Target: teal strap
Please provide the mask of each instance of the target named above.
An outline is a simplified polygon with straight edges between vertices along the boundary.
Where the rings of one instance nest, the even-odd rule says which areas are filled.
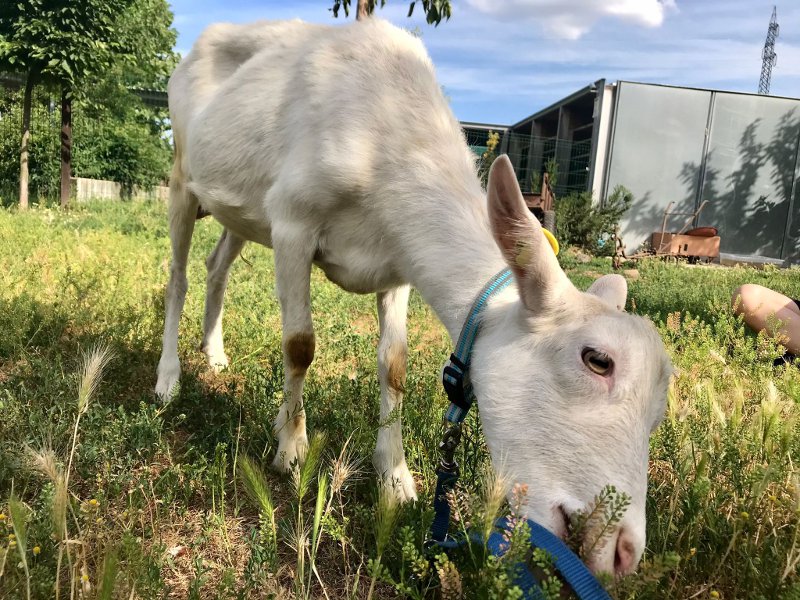
[[[491,297],[506,288],[514,280],[510,269],[503,269],[488,282],[477,296],[471,308],[460,334],[453,354],[445,367],[443,378],[443,383],[451,403],[445,414],[446,420],[452,423],[462,423],[468,412],[475,399],[469,375],[469,368],[472,349],[481,325],[481,315]]]

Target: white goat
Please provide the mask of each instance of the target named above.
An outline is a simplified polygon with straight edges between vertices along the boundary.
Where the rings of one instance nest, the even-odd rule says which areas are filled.
[[[503,467],[516,480],[531,485],[526,514],[558,534],[565,534],[568,515],[584,507],[609,482],[633,499],[614,539],[590,556],[590,568],[625,573],[636,567],[644,547],[649,434],[662,418],[671,368],[659,337],[649,321],[621,312],[628,291],[621,276],[602,277],[586,294],[578,291],[563,273],[538,224],[525,207],[510,161],[500,156],[491,170],[487,198],[478,181],[472,154],[436,80],[432,64],[419,40],[379,19],[340,27],[312,26],[298,21],[212,26],[203,33],[169,80],[169,98],[176,152],[170,187],[169,219],[173,254],[166,299],[165,329],[156,392],[168,398],[179,381],[178,325],[187,289],[186,264],[194,224],[199,205],[224,225],[225,231],[209,259],[203,349],[212,367],[227,365],[222,338],[222,304],[229,268],[247,239],[273,248],[282,319],[285,374],[284,400],[275,423],[278,445],[275,466],[285,469],[302,457],[307,441],[301,390],[315,347],[310,304],[310,275],[313,263],[343,289],[359,293],[376,292],[380,325],[378,353],[382,421],[400,406],[406,370],[406,314],[410,283],[433,308],[455,341],[476,294],[499,269],[510,265],[517,282],[491,301],[473,352],[471,374],[486,438],[496,468]],[[405,461],[399,418],[379,430],[374,460],[377,470],[403,500],[416,498],[415,484]]]

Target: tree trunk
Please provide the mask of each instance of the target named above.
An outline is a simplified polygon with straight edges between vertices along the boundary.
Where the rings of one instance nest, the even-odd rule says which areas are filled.
[[[22,131],[20,153],[19,209],[27,209],[29,205],[29,153],[30,131],[32,92],[34,79],[33,74],[29,72],[27,77],[23,101]]]
[[[61,184],[60,191],[61,207],[65,208],[69,205],[71,185],[70,179],[71,175],[72,141],[72,101],[68,94],[68,90],[66,87],[62,89],[61,108]]]
[[[357,0],[357,5],[356,20],[361,20],[367,18],[369,15],[368,4],[369,0]]]

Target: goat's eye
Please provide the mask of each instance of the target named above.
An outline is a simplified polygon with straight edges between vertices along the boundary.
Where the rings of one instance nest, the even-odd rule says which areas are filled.
[[[585,348],[582,353],[582,359],[587,368],[598,375],[605,376],[609,376],[613,369],[613,360],[605,353],[589,348]]]

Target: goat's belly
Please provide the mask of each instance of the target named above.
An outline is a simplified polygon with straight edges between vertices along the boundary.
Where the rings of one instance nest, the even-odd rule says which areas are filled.
[[[316,258],[314,262],[325,274],[329,280],[348,292],[363,294],[389,290],[405,283],[388,261],[371,260],[361,256],[357,260],[349,262],[334,262],[334,257]]]
[[[405,283],[399,251],[391,236],[379,225],[379,219],[365,205],[352,201],[337,204],[319,216],[324,224],[317,237],[314,263],[323,270],[329,280],[347,291],[355,293],[370,293],[388,290]]]
[[[204,187],[195,182],[189,183],[189,188],[196,196],[201,206],[224,226],[244,239],[271,247],[272,243],[271,224],[264,211],[260,202],[243,202],[241,199],[244,195],[213,188]]]
[[[212,216],[224,226],[246,240],[258,243],[268,247],[272,247],[271,226],[264,218],[251,217],[243,213],[233,213],[229,211],[221,211],[212,209],[208,209]]]

